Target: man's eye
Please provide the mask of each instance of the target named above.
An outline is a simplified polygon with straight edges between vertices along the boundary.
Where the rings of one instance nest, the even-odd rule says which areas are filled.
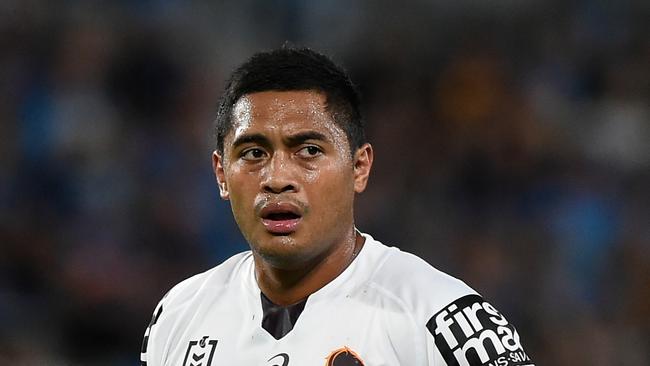
[[[264,157],[267,154],[262,150],[257,148],[254,148],[247,150],[242,153],[242,158],[245,160],[258,160]]]
[[[297,154],[298,156],[306,158],[310,158],[315,157],[321,154],[322,154],[322,150],[319,147],[311,145],[303,148],[299,150]]]

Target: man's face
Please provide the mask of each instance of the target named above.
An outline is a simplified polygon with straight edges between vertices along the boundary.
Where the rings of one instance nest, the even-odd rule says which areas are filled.
[[[372,148],[367,143],[352,155],[346,134],[333,120],[325,108],[325,95],[314,91],[267,91],[245,95],[234,105],[232,129],[224,138],[223,155],[213,153],[213,163],[222,198],[230,200],[236,222],[255,254],[277,268],[292,269],[310,262],[323,259],[353,231],[353,203],[355,192],[362,192],[365,188],[372,161]]]

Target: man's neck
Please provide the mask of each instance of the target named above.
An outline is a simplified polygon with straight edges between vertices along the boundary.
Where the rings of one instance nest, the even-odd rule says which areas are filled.
[[[343,272],[352,262],[364,245],[365,238],[354,229],[350,237],[323,258],[318,259],[304,266],[294,270],[280,269],[271,265],[258,256],[254,256],[255,262],[255,272],[258,284],[261,290],[267,298],[277,305],[287,306],[299,302],[326,285]]]

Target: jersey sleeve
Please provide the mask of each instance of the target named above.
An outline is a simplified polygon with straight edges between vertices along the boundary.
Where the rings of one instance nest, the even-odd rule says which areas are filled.
[[[155,339],[157,329],[156,325],[163,311],[163,300],[158,304],[155,309],[150,322],[145,332],[141,348],[140,361],[140,366],[146,366],[161,365],[160,352],[157,352],[157,345]]]
[[[477,294],[471,294],[459,298],[444,307],[431,317],[426,324],[427,352],[428,365],[433,366],[451,365],[468,366],[535,366],[523,349],[519,335],[516,330],[499,311]]]

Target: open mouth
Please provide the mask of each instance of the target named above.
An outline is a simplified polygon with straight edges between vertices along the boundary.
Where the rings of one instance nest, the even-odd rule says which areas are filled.
[[[277,213],[271,213],[267,215],[263,218],[268,220],[277,221],[283,221],[296,219],[300,218],[300,215],[290,212],[279,212]]]
[[[273,204],[264,208],[261,213],[262,223],[268,232],[274,235],[287,235],[295,232],[301,220],[302,216],[297,208],[291,205],[283,204]]]

